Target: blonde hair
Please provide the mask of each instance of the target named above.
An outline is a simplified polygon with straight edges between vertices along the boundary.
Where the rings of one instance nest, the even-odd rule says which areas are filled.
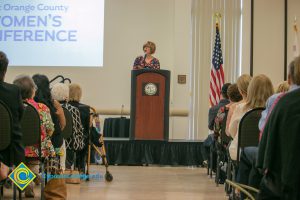
[[[154,54],[156,50],[156,46],[154,42],[148,41],[143,45],[143,50],[147,47],[151,48],[150,49],[150,53],[153,54]]]
[[[274,93],[274,89],[271,80],[265,75],[262,74],[255,76],[251,81],[248,88],[248,93],[246,101],[245,109],[251,109],[259,107],[265,107],[265,104],[268,98]]]
[[[77,84],[73,84],[75,83],[69,85],[69,97],[70,101],[75,101],[80,102],[82,95],[82,91],[81,87]]]
[[[275,90],[275,93],[279,93],[286,92],[288,91],[290,86],[289,87],[288,81],[284,81],[279,84],[277,86]]]
[[[247,74],[244,74],[240,76],[237,80],[237,86],[241,94],[245,94],[243,95],[247,96],[248,87],[252,78],[251,76]]]
[[[293,83],[293,84],[300,85],[300,56],[296,57],[289,65],[289,76]]]
[[[67,84],[61,83],[57,83],[54,85],[53,86],[51,90],[51,94],[53,99],[59,101],[64,101],[69,99],[69,86]]]

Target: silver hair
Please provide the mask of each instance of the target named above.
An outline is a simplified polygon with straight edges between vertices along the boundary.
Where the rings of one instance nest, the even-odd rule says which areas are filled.
[[[51,90],[51,94],[53,99],[59,101],[63,101],[67,100],[68,102],[69,98],[69,86],[67,84],[61,83],[57,83],[54,85],[53,86]]]

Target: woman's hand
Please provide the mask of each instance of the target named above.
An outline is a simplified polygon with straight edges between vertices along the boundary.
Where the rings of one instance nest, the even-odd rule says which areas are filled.
[[[143,69],[143,67],[139,65],[137,65],[132,68],[136,69],[134,70]]]

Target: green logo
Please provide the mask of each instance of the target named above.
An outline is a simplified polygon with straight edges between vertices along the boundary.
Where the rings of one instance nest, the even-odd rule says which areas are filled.
[[[15,184],[21,189],[19,190],[24,190],[28,184],[29,184],[35,179],[36,175],[22,162],[9,174],[9,177],[14,183]]]

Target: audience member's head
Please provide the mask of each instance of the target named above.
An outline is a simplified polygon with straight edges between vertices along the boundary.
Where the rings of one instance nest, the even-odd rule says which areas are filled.
[[[19,75],[21,76],[17,76],[13,82],[13,84],[17,85],[20,88],[21,92],[22,99],[24,100],[28,99],[32,99],[35,95],[36,86],[33,80],[30,76],[26,75]]]
[[[64,101],[68,101],[69,99],[69,86],[67,84],[61,83],[57,83],[54,85],[53,86],[51,90],[52,98],[60,102]]]
[[[226,83],[222,86],[221,91],[221,95],[224,97],[222,98],[228,99],[227,91],[229,86],[232,84],[230,83]]]
[[[50,83],[48,77],[44,75],[40,74],[34,74],[32,78],[37,87],[36,93],[34,99],[37,102],[43,103],[47,106],[48,106],[51,112],[55,112],[56,110],[54,107],[50,89]]]
[[[242,97],[238,89],[237,84],[232,84],[228,87],[227,94],[228,96],[230,101],[233,102],[238,102],[242,100]]]
[[[247,74],[244,74],[240,76],[237,80],[237,86],[241,95],[244,97],[242,98],[246,98],[247,96],[248,87],[250,82],[252,78],[251,76]]]
[[[279,93],[286,92],[289,90],[290,86],[288,83],[288,81],[284,81],[279,84],[278,85],[275,90],[275,93]]]
[[[69,100],[71,101],[80,102],[82,95],[82,91],[81,87],[77,84],[72,83],[72,84],[69,85]]]
[[[255,76],[251,81],[248,88],[248,94],[246,100],[246,108],[248,109],[252,109],[258,107],[264,107],[267,100],[274,92],[274,89],[271,80],[265,75],[262,74]]]
[[[288,81],[290,85],[297,84],[295,85],[300,85],[300,56],[297,57],[289,64],[289,68]]]
[[[1,51],[0,52],[0,81],[4,81],[4,79],[7,69],[9,61],[5,53]]]

